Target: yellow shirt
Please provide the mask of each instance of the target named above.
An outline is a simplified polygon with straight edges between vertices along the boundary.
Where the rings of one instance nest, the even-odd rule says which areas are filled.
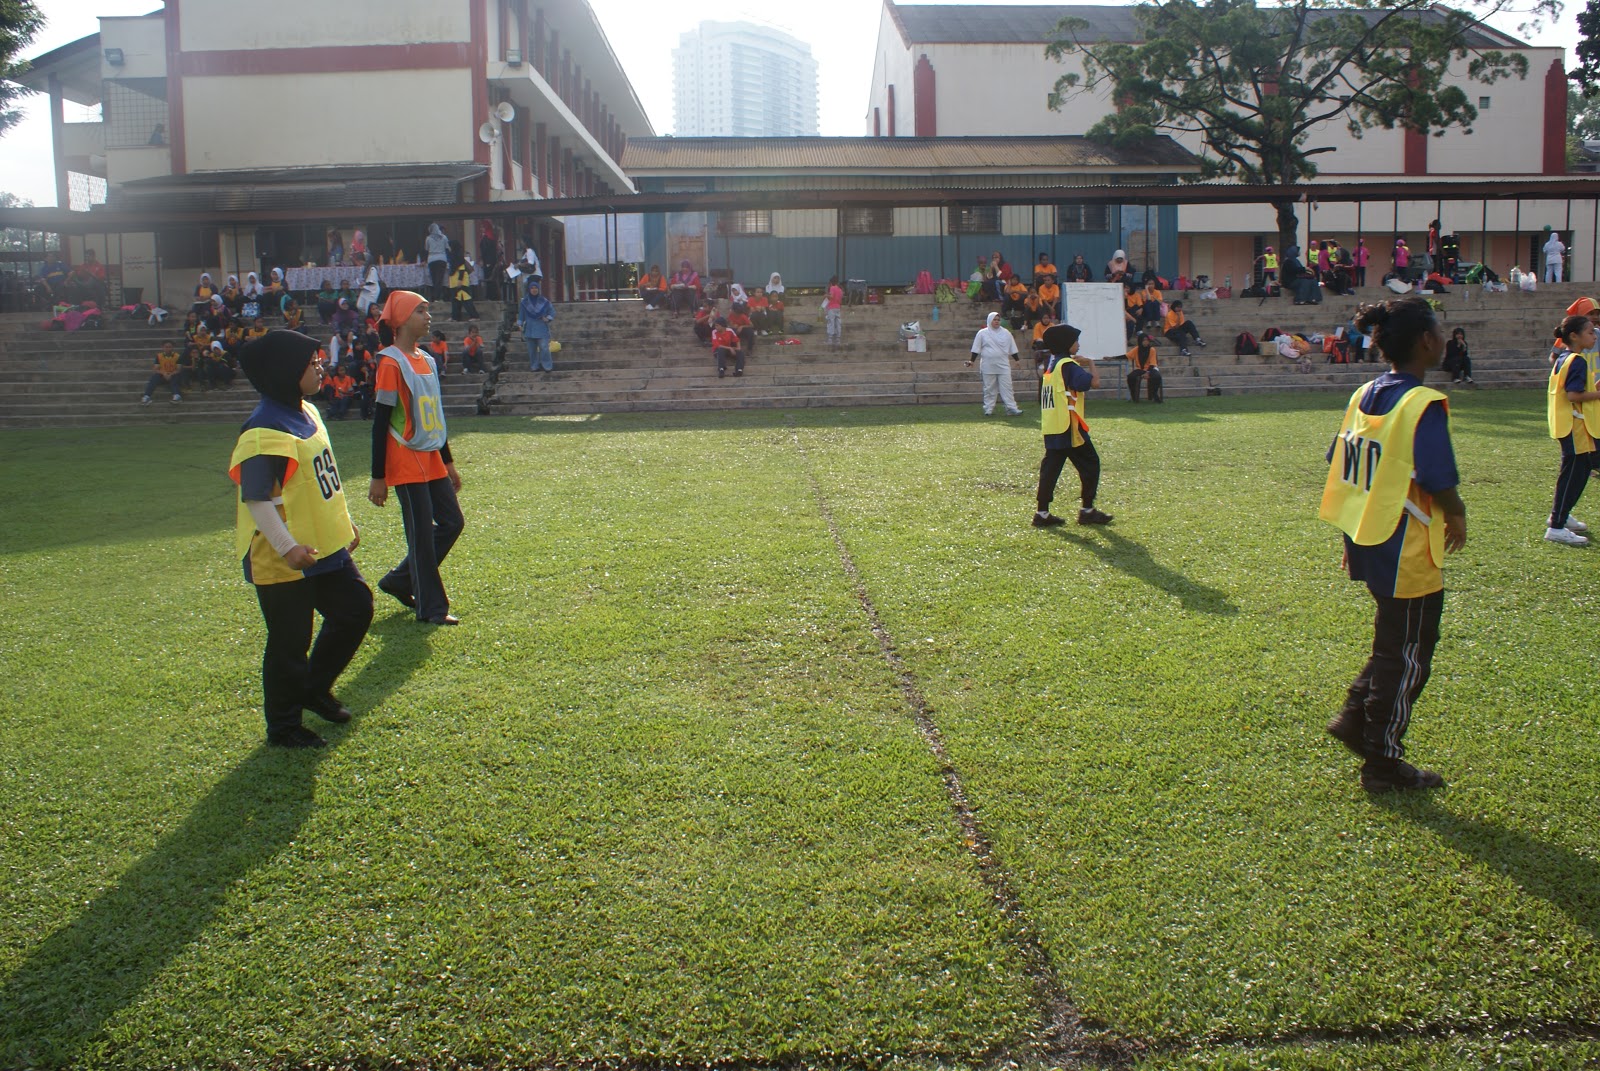
[[[1442,589],[1445,523],[1431,496],[1414,479],[1414,442],[1417,425],[1430,403],[1447,400],[1443,393],[1423,386],[1412,387],[1388,414],[1373,415],[1360,412],[1360,400],[1372,384],[1365,384],[1351,396],[1332,455],[1319,516],[1339,528],[1357,545],[1376,546],[1393,537],[1403,518],[1409,521],[1403,541],[1395,597],[1416,597]]]

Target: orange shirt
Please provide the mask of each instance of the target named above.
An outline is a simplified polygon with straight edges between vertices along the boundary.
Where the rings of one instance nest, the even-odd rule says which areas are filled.
[[[1152,345],[1145,360],[1141,362],[1139,355],[1139,348],[1137,344],[1127,350],[1127,357],[1133,369],[1152,369],[1158,367],[1156,348]]]
[[[1164,322],[1163,331],[1169,331],[1181,325],[1186,322],[1186,314],[1181,310],[1169,310],[1165,317]]]
[[[1040,299],[1047,303],[1052,304],[1056,303],[1060,295],[1060,289],[1058,285],[1050,282],[1045,282],[1039,286],[1038,291]]]
[[[483,341],[482,336],[477,334],[469,334],[463,338],[462,348],[467,355],[475,356],[482,347]]]
[[[337,397],[348,397],[355,391],[355,380],[348,375],[340,374],[334,376],[331,381]]]
[[[386,437],[385,482],[390,486],[428,482],[448,476],[438,451],[413,451],[396,441],[393,435]],[[409,439],[414,431],[411,395],[407,389],[396,358],[391,354],[385,354],[379,361],[375,384],[376,392],[395,392],[399,398],[397,408],[404,414],[404,434]],[[413,371],[420,376],[432,374],[426,357],[417,353],[408,356]]]
[[[427,348],[433,354],[438,370],[442,375],[447,369],[449,347],[447,341],[433,341]]]

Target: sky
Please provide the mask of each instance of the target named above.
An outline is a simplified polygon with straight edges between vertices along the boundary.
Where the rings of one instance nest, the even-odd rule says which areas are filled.
[[[783,5],[747,0],[589,0],[658,135],[672,133],[672,51],[681,35],[703,20],[742,21],[771,25],[810,45],[819,66],[819,127],[824,136],[857,136],[865,133],[864,120],[881,4],[878,0],[810,0],[802,5]],[[43,96],[33,96],[25,107],[26,118],[4,136],[0,160],[0,189],[42,206],[55,204],[48,108]],[[141,15],[159,7],[159,0],[34,0],[48,22],[23,55],[32,57],[98,31],[98,16]],[[1569,48],[1577,41],[1576,18],[1584,0],[1568,0],[1561,21],[1527,37],[1534,44]],[[1517,35],[1522,16],[1510,11],[1492,21],[1498,28]],[[67,121],[85,119],[84,111],[68,104]],[[976,5],[994,4],[998,0],[961,0]],[[383,0],[352,0],[376,5]]]

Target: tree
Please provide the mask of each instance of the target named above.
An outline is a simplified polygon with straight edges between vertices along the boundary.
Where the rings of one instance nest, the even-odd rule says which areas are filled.
[[[20,252],[28,250],[41,250],[57,247],[57,236],[16,227],[5,227],[0,233],[0,251],[9,252]],[[6,209],[33,207],[33,203],[7,191],[0,193],[0,212]]]
[[[43,26],[45,19],[30,0],[0,0],[0,135],[20,121],[21,113],[13,104],[18,98],[31,91],[11,81],[27,69],[27,63],[18,59],[19,54]]]
[[[1133,143],[1161,133],[1198,135],[1202,143],[1203,177],[1232,176],[1252,185],[1291,184],[1316,175],[1315,157],[1336,147],[1311,143],[1319,123],[1341,122],[1355,138],[1369,128],[1402,128],[1435,135],[1454,125],[1470,128],[1478,113],[1465,92],[1445,79],[1453,62],[1465,61],[1469,77],[1485,83],[1528,72],[1525,56],[1468,45],[1473,17],[1420,0],[1289,0],[1280,7],[1258,7],[1254,0],[1165,0],[1137,4],[1132,10],[1143,40],[1135,44],[1087,39],[1092,25],[1082,18],[1063,18],[1046,54],[1056,59],[1079,57],[1084,71],[1061,75],[1048,99],[1054,110],[1080,95],[1109,90],[1116,109],[1089,129],[1089,136],[1112,143]],[[1298,224],[1293,199],[1268,198],[1276,209],[1280,249],[1295,243]],[[1535,0],[1535,17],[1555,17],[1559,0]],[[1510,0],[1489,0],[1495,13]]]

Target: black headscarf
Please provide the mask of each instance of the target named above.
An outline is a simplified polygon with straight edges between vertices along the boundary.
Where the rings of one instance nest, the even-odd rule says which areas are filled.
[[[1081,338],[1081,330],[1068,324],[1058,324],[1046,329],[1043,333],[1041,340],[1051,353],[1060,356],[1065,356],[1069,354],[1073,345]]]
[[[252,386],[266,397],[294,409],[299,409],[303,396],[299,384],[302,377],[321,345],[316,339],[302,333],[284,329],[272,329],[261,337],[245,344],[240,350],[239,364]]]

